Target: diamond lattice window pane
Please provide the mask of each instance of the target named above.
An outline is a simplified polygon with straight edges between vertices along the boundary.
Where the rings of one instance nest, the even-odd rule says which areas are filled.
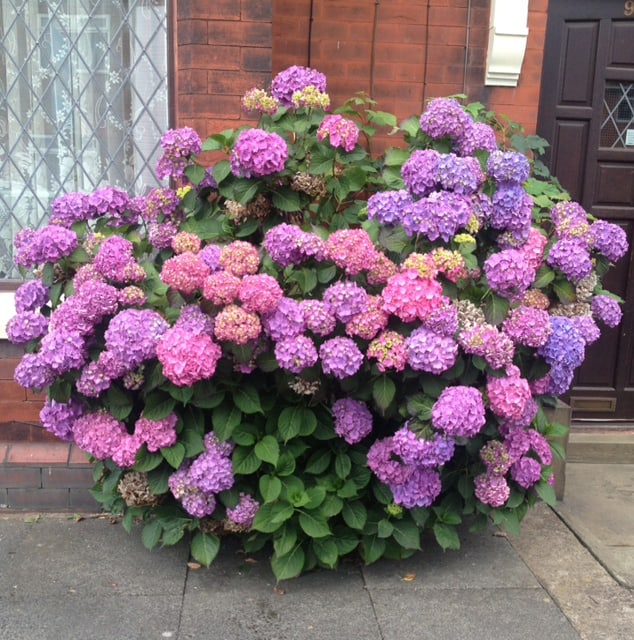
[[[167,82],[167,27],[166,0],[1,0],[0,5],[0,279],[19,277],[12,260],[12,244],[16,233],[25,227],[36,228],[47,223],[51,202],[65,192],[88,192],[107,183],[125,189],[132,195],[139,195],[158,183],[154,168],[160,152],[158,141],[168,125]]]
[[[627,132],[634,129],[634,84],[618,82],[607,82],[604,94],[602,123],[600,134],[600,148],[625,148],[628,137]]]

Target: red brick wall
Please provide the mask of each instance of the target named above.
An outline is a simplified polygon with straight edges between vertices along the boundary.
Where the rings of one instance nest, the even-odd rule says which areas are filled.
[[[536,126],[548,0],[530,0],[527,50],[518,87],[485,87],[484,82],[490,11],[490,0],[273,0],[273,74],[292,64],[309,65],[325,73],[328,78],[328,90],[335,104],[339,104],[355,91],[366,91],[377,101],[379,109],[394,112],[401,119],[420,113],[427,99],[465,92],[471,101],[478,101],[522,124],[528,133],[534,133]]]
[[[240,99],[247,90],[255,86],[260,87],[269,85],[271,76],[272,20],[272,0],[188,0],[184,2],[176,2],[175,39],[176,44],[175,63],[176,126],[192,126],[203,138],[226,129],[238,127],[249,120],[240,108]]]

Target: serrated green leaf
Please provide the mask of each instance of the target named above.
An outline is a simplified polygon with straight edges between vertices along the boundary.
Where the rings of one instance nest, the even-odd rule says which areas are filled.
[[[345,503],[342,512],[342,516],[345,523],[352,529],[363,530],[367,520],[367,510],[363,503],[359,500]]]
[[[161,537],[162,531],[162,526],[157,519],[152,520],[144,526],[141,535],[141,540],[146,549],[151,550],[157,545]]]
[[[281,436],[285,442],[299,435],[301,429],[302,407],[287,407],[282,410],[278,419],[278,429]]]
[[[301,512],[298,519],[300,526],[307,535],[313,538],[319,538],[327,536],[331,534],[327,521],[317,514],[310,512]]]
[[[214,179],[219,186],[226,177],[230,175],[231,171],[231,166],[229,160],[222,160],[215,164],[213,171],[213,175]]]
[[[486,301],[484,309],[485,317],[490,324],[496,325],[501,324],[508,315],[509,301],[495,294],[491,294]]]
[[[212,412],[212,422],[214,430],[218,438],[222,441],[228,440],[231,436],[233,431],[240,423],[242,419],[242,412],[235,406],[229,403],[225,403],[215,408]]]
[[[168,481],[173,471],[169,466],[165,465],[149,472],[148,473],[148,484],[152,493],[155,495],[161,495],[167,492],[169,489]]]
[[[401,520],[395,520],[392,522],[394,539],[405,549],[420,549],[420,531],[414,522],[405,519]]]
[[[454,526],[446,524],[440,522],[436,522],[433,527],[434,535],[438,543],[444,550],[448,549],[452,549],[456,550],[460,548],[460,540],[457,532]]]
[[[261,465],[262,461],[256,454],[252,447],[237,446],[232,455],[232,463],[234,471],[237,475],[249,475],[255,472]]]
[[[118,388],[115,384],[108,389],[107,396],[108,407],[111,414],[118,420],[124,421],[131,413],[133,406],[133,401],[131,395]]]
[[[549,285],[553,281],[555,277],[554,271],[550,268],[545,265],[541,267],[537,272],[535,280],[533,284],[534,288],[542,289]]]
[[[140,454],[137,454],[137,460],[133,466],[133,470],[143,472],[148,472],[156,468],[164,461],[164,457],[159,452],[151,453],[146,451],[148,450],[142,449]]]
[[[202,435],[192,428],[188,429],[184,429],[179,437],[185,448],[185,457],[195,457],[205,450],[204,440]]]
[[[349,456],[345,453],[341,453],[336,455],[335,462],[335,472],[338,477],[344,480],[348,477],[352,468],[352,463]]]
[[[557,501],[555,491],[553,487],[543,480],[539,482],[534,486],[537,493],[542,500],[549,506],[554,507]]]
[[[567,281],[559,280],[553,280],[553,288],[556,294],[560,301],[564,304],[570,304],[576,302],[576,296],[575,289],[573,284]]]
[[[317,558],[321,564],[331,569],[335,568],[338,562],[339,554],[338,548],[334,538],[331,537],[327,538],[314,539],[312,542],[312,548]]]
[[[379,538],[387,538],[391,536],[394,530],[392,523],[388,519],[383,519],[378,522],[378,529],[377,534]]]
[[[272,200],[273,206],[277,209],[284,212],[294,212],[302,209],[302,205],[300,196],[298,192],[293,190],[290,188],[282,188],[273,193]]]
[[[294,456],[288,451],[283,451],[280,455],[278,462],[275,469],[277,475],[283,477],[291,475],[295,470],[296,466],[296,462]]]
[[[319,514],[327,519],[336,515],[340,513],[344,507],[344,503],[342,499],[335,495],[331,494],[327,494],[323,502],[318,509]]]
[[[194,536],[191,543],[191,554],[193,559],[205,566],[209,566],[218,554],[220,547],[220,540],[214,535],[201,532],[197,532]]]
[[[286,554],[279,557],[275,552],[271,560],[271,567],[275,576],[278,581],[293,578],[299,575],[303,571],[305,560],[305,553],[299,544]]]
[[[244,414],[264,413],[263,412],[258,391],[252,384],[241,385],[241,386],[234,390],[232,395],[234,403]]]
[[[373,399],[379,408],[383,413],[389,407],[395,397],[396,387],[394,383],[387,375],[383,375],[374,382],[372,390]]]
[[[366,564],[370,564],[380,559],[384,554],[386,547],[386,540],[373,535],[374,536],[364,536],[362,541],[361,550],[361,556]]]
[[[308,488],[305,493],[306,493],[308,499],[305,505],[306,509],[312,510],[316,509],[321,506],[325,499],[326,495],[326,491],[324,487],[320,486],[313,486],[315,487]]]
[[[178,469],[182,463],[185,457],[186,448],[182,443],[178,442],[172,446],[168,448],[162,448],[161,453],[170,466],[174,468],[174,469]]]
[[[279,444],[275,438],[270,435],[266,435],[260,441],[256,443],[254,450],[258,458],[263,461],[271,464],[276,465],[279,459],[280,450],[279,449]]]
[[[262,475],[259,480],[259,490],[265,502],[273,502],[278,498],[281,492],[282,486],[281,480],[278,477],[269,475]]]
[[[149,395],[143,410],[143,416],[149,420],[157,421],[166,418],[169,414],[173,412],[176,402],[174,398],[166,396],[164,393],[156,392]]]
[[[332,459],[332,452],[327,449],[317,449],[309,458],[304,469],[305,473],[316,474],[322,474],[328,467]]]
[[[297,539],[297,531],[295,527],[292,523],[287,523],[281,530],[280,534],[275,537],[273,544],[275,553],[279,556],[282,556],[290,552],[295,546]]]
[[[197,185],[204,179],[206,174],[205,169],[201,166],[197,164],[193,164],[186,167],[184,173],[193,184]]]

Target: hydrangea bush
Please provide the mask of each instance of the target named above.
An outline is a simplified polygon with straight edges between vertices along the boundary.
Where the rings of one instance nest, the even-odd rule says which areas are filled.
[[[42,426],[88,452],[95,461],[94,497],[129,529],[140,521],[145,546],[176,544],[188,533],[194,559],[209,565],[224,535],[239,535],[247,551],[268,549],[276,578],[287,579],[316,566],[335,568],[342,557],[358,552],[365,562],[404,557],[420,548],[422,532],[431,531],[442,548],[458,548],[457,526],[483,527],[489,519],[515,533],[527,509],[539,498],[553,503],[552,467],[565,426],[548,423],[544,409],[569,388],[587,346],[599,337],[601,326],[615,327],[621,318],[619,300],[601,287],[601,277],[628,249],[622,228],[590,216],[559,187],[530,152],[531,140],[503,127],[483,106],[448,97],[431,100],[423,114],[400,123],[361,94],[332,111],[323,73],[293,66],[275,77],[270,92],[254,88],[244,96],[243,107],[259,116],[258,126],[220,132],[204,142],[188,127],[165,133],[157,173],[171,184],[134,199],[115,187],[65,195],[53,203],[48,227],[20,232],[15,241],[15,264],[36,274],[15,292],[17,315],[7,324],[9,338],[26,349],[14,376],[23,387],[47,392]],[[378,156],[369,152],[376,131],[394,136],[394,145]],[[206,168],[204,152],[213,152],[214,165]]]

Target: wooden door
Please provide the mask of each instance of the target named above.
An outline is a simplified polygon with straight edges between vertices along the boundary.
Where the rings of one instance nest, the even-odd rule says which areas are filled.
[[[588,348],[586,360],[578,373],[568,399],[573,408],[573,418],[617,421],[634,419],[634,265],[632,247],[634,240],[634,1],[628,0],[550,0],[538,125],[538,133],[551,143],[548,161],[551,171],[576,200],[595,216],[621,225],[627,233],[631,252],[612,269],[605,281],[607,288],[625,299],[623,323],[616,329],[604,329],[602,339]]]

